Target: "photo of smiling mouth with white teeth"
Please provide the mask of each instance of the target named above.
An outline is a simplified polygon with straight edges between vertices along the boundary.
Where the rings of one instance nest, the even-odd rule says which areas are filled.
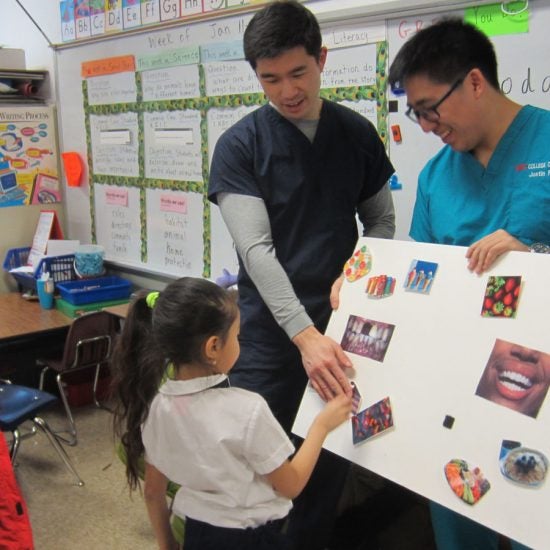
[[[536,418],[545,399],[550,385],[550,354],[540,351],[528,348],[522,345],[502,340],[496,339],[495,343],[483,372],[476,391],[476,395],[526,415]]]
[[[530,389],[533,385],[533,381],[529,378],[517,372],[508,370],[501,372],[498,376],[499,382],[511,391],[522,392]]]

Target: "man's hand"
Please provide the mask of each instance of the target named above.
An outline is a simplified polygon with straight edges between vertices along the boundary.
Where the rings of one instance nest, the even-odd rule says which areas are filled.
[[[512,236],[503,229],[499,229],[476,242],[469,247],[465,257],[469,259],[468,268],[478,274],[482,273],[490,268],[501,254],[511,251],[528,251],[529,247],[524,244],[520,241]]]
[[[330,303],[333,310],[337,310],[339,306],[339,294],[344,281],[344,274],[341,274],[334,282],[331,288],[330,297]]]
[[[327,401],[337,395],[344,393],[351,397],[352,390],[345,372],[346,368],[352,368],[351,362],[338,343],[321,333],[313,326],[309,326],[294,337],[293,341],[300,351],[304,367],[313,387],[323,400]]]

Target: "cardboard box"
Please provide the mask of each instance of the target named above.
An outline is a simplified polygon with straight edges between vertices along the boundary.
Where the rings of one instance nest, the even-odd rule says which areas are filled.
[[[19,49],[0,47],[0,70],[26,70],[25,50]]]

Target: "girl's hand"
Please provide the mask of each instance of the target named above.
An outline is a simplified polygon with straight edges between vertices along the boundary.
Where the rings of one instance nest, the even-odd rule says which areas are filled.
[[[328,433],[350,418],[352,407],[352,401],[351,397],[345,394],[339,394],[327,402],[323,410],[318,415],[315,420],[315,423],[319,423],[326,431]]]

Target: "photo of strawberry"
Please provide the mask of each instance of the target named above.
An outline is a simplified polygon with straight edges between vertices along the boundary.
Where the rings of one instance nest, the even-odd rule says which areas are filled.
[[[516,315],[519,296],[521,289],[521,276],[489,276],[484,296],[481,312],[482,317],[494,317],[515,318]]]

